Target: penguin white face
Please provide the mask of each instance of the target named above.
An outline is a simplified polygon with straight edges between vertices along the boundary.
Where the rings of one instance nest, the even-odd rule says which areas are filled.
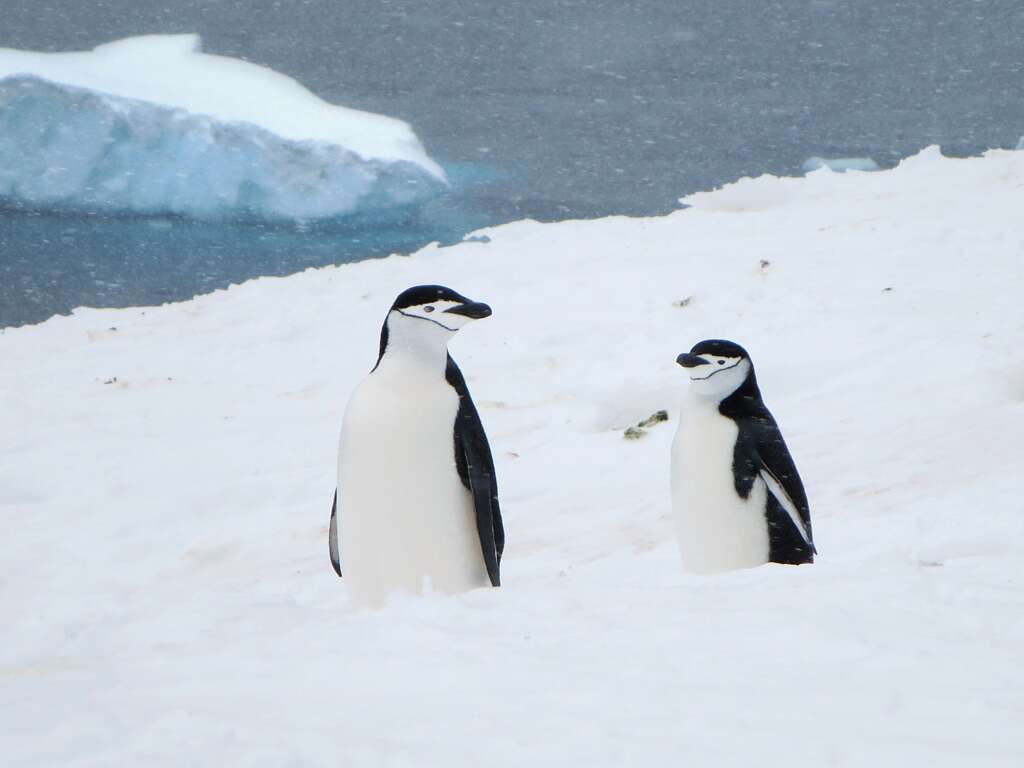
[[[745,382],[752,371],[752,364],[745,350],[735,343],[721,340],[700,341],[690,352],[677,356],[677,363],[685,368],[691,383],[692,390],[699,395],[721,401],[733,393]]]

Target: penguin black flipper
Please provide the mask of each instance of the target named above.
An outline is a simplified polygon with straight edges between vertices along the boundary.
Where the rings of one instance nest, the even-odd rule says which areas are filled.
[[[337,530],[337,498],[338,494],[336,489],[334,496],[331,513],[329,535],[329,543],[330,557],[333,568],[338,577],[342,577],[338,545]]]
[[[812,562],[817,552],[813,540],[808,500],[798,471],[774,418],[765,407],[760,412],[742,421],[740,438],[737,442],[734,466],[737,470],[737,489],[745,498],[756,479],[760,478],[767,487],[767,517],[770,531],[771,561],[792,564]]]
[[[500,587],[500,562],[504,546],[504,532],[498,499],[496,478],[493,459],[483,426],[460,370],[450,355],[447,359],[446,380],[458,393],[460,402],[454,428],[455,461],[460,478],[473,497],[477,526],[483,557],[492,586]]]

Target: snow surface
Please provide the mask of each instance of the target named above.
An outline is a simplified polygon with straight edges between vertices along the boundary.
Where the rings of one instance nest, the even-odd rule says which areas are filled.
[[[427,154],[408,124],[393,118],[341,107],[323,101],[294,80],[270,69],[227,57],[200,53],[197,35],[153,35],[117,41],[83,53],[45,53],[0,49],[0,197],[29,208],[64,208],[137,213],[170,213],[202,218],[324,219],[418,203],[444,189],[445,173]]]
[[[86,310],[1,334],[0,507],[7,523],[0,545],[0,610],[6,622],[0,653],[0,737],[7,764],[21,766],[651,765],[1020,766],[1024,757],[1024,617],[1022,484],[1024,409],[1023,153],[997,150],[975,160],[944,159],[932,148],[888,171],[753,179],[685,199],[693,207],[663,218],[511,224],[486,231],[491,241],[255,281],[184,303],[149,309]],[[380,322],[397,291],[420,282],[440,282],[494,306],[495,315],[462,332],[452,345],[491,435],[508,533],[502,589],[398,601],[378,611],[354,611],[327,558],[327,533],[338,427],[348,394],[375,361]],[[683,379],[674,357],[702,337],[730,337],[746,346],[808,488],[820,559],[810,567],[773,566],[701,578],[681,573],[669,515],[668,455]],[[620,431],[663,407],[673,418],[631,441]]]

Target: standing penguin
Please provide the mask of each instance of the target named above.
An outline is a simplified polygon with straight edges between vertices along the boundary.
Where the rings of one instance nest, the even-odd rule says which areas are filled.
[[[673,510],[684,569],[697,573],[710,573],[755,566],[768,562],[799,564],[812,562],[816,552],[813,542],[808,502],[800,477],[775,420],[763,402],[749,355],[741,346],[726,340],[705,340],[677,358],[678,364],[686,369],[691,382],[672,447],[671,476]]]
[[[330,518],[330,556],[335,571],[346,580],[357,602],[379,606],[392,591],[422,592],[428,584],[434,590],[453,593],[487,585],[498,586],[504,536],[491,451],[478,414],[460,370],[446,349],[449,340],[465,323],[492,315],[490,308],[439,285],[411,287],[396,298],[382,326],[377,364],[352,394],[343,419],[338,456],[338,485]]]

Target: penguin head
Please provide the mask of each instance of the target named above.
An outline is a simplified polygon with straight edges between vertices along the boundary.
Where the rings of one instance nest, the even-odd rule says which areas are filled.
[[[493,313],[487,304],[473,301],[449,288],[438,285],[422,285],[409,288],[398,295],[390,309],[382,329],[378,362],[392,346],[408,349],[443,349],[452,335],[464,326],[474,320],[488,317]]]
[[[389,313],[389,323],[404,323],[409,327],[426,333],[433,332],[437,329],[449,334],[456,332],[462,327],[473,320],[489,317],[492,312],[487,304],[473,301],[446,287],[437,285],[424,285],[410,288],[404,291],[396,298]]]
[[[720,402],[737,390],[753,375],[753,366],[748,354],[744,348],[737,344],[724,340],[706,340],[698,343],[687,353],[680,354],[677,358],[677,363],[685,369],[694,392],[702,396],[714,399]]]

